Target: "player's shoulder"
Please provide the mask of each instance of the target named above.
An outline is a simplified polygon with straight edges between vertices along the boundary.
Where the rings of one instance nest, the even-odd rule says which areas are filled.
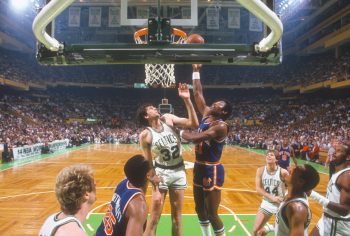
[[[262,174],[265,168],[265,166],[260,166],[262,167],[258,167],[257,170],[257,174]]]
[[[137,214],[138,215],[143,215],[143,214],[148,212],[147,207],[146,201],[143,195],[143,194],[140,193],[133,197],[128,206],[127,210],[129,215]]]
[[[84,230],[79,226],[77,222],[73,221],[72,221],[58,228],[55,234],[55,236],[85,236],[86,234]]]
[[[144,141],[149,137],[151,137],[151,131],[148,129],[144,129],[139,135],[139,137],[140,141]]]

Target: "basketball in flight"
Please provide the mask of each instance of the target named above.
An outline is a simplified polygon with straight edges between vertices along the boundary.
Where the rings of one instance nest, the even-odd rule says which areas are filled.
[[[201,35],[197,34],[192,34],[187,38],[186,43],[189,44],[204,44],[205,42],[204,38]]]

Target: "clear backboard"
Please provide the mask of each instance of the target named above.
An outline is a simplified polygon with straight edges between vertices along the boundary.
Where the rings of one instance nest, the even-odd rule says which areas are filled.
[[[282,33],[282,25],[274,12],[274,1],[245,0],[118,0],[53,0],[47,2],[36,18],[33,24],[33,30],[39,41],[37,58],[40,63],[52,65],[114,64],[143,64],[147,63],[168,64],[192,64],[196,63],[209,64],[256,65],[275,65],[281,62],[281,51],[279,39]],[[193,33],[202,35],[205,40],[205,44],[175,44],[170,39],[174,27],[189,35]],[[148,28],[148,39],[142,44],[136,44],[134,40],[134,33],[143,28]]]

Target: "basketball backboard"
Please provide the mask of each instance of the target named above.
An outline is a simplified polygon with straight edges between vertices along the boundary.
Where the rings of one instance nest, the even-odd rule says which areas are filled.
[[[261,1],[257,0],[119,0],[69,0],[65,1],[53,0],[47,3],[34,21],[33,28],[35,34],[41,43],[38,44],[38,61],[43,64],[54,65],[112,64],[143,64],[147,63],[168,64],[192,64],[196,63],[207,64],[259,65],[272,65],[279,64],[281,60],[281,50],[279,41],[282,31],[282,27],[276,15],[268,9],[274,9],[274,0]],[[183,31],[188,35],[195,33],[202,35],[207,43],[204,44],[173,44],[162,36],[169,33],[169,29],[174,27]],[[158,40],[139,45],[135,44],[133,35],[136,31],[146,27],[152,29]],[[164,23],[164,19],[169,19],[170,24]],[[43,31],[47,22],[46,33]],[[270,28],[274,29],[271,37]],[[270,23],[269,27],[263,21]]]

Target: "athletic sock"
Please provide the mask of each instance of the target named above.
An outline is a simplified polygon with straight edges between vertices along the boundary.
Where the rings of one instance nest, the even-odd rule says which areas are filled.
[[[218,230],[214,230],[215,235],[218,236],[225,236],[226,234],[225,235],[225,231],[224,227]]]
[[[199,221],[200,227],[201,227],[202,235],[205,236],[211,236],[210,223],[210,221],[208,220],[206,221]]]

